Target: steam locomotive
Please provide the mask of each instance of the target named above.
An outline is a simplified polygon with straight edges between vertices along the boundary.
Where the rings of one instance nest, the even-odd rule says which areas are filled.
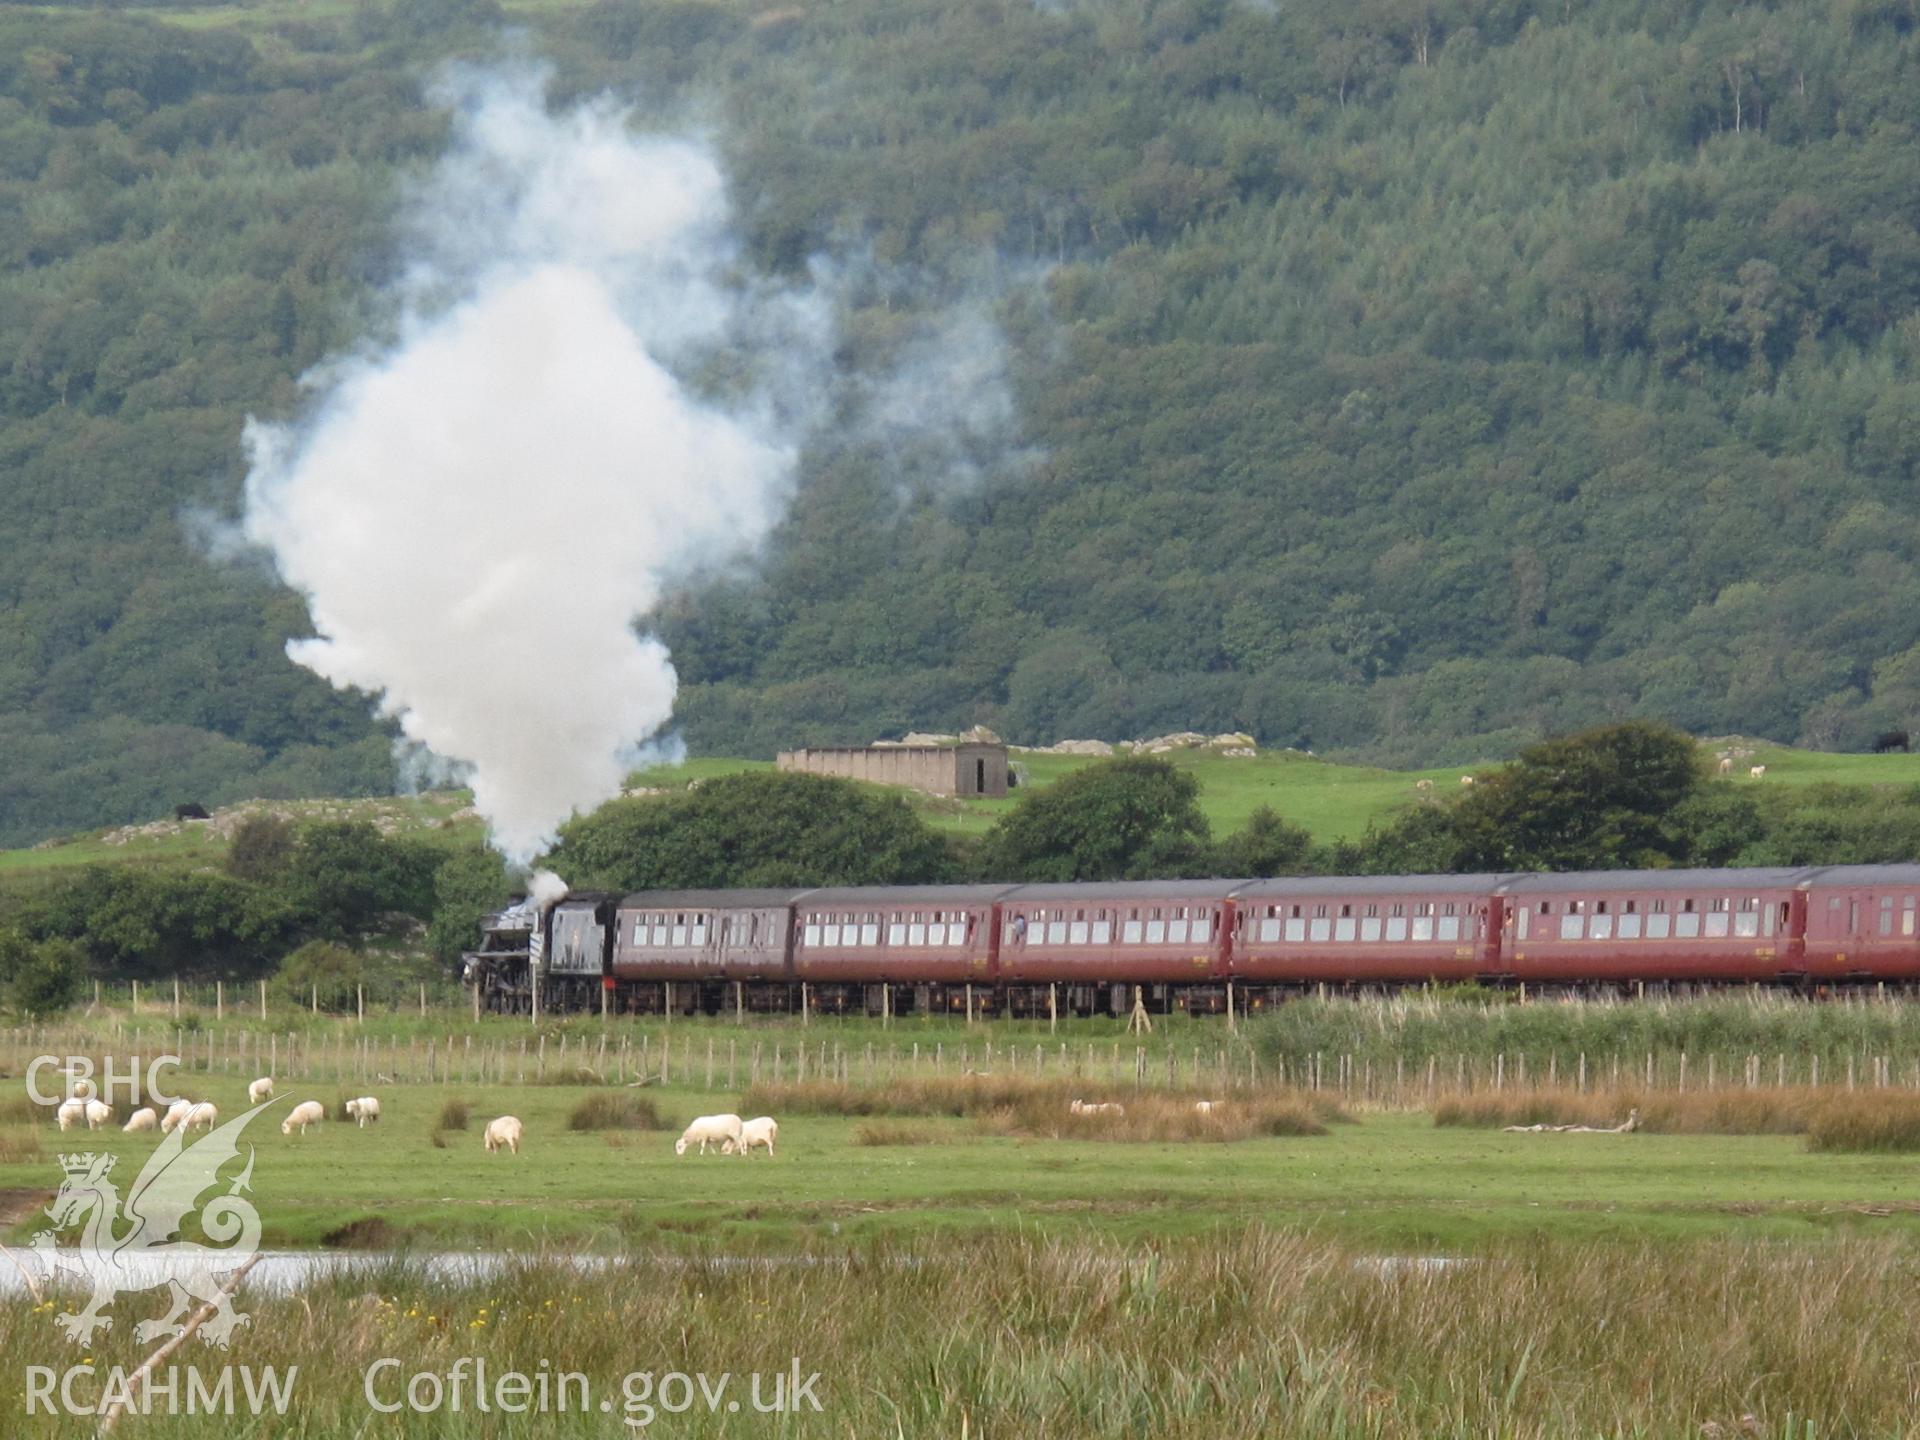
[[[1920,981],[1920,864],[1837,867],[894,887],[791,890],[695,890],[573,894],[551,905],[527,900],[487,919],[480,947],[462,958],[477,1004],[504,1013],[594,1010],[623,1013],[779,1011],[806,1005],[827,1013],[1128,1014],[1139,998],[1151,1011],[1257,1009],[1313,987],[1389,987],[1451,982],[1568,987],[1735,984],[1809,988]]]

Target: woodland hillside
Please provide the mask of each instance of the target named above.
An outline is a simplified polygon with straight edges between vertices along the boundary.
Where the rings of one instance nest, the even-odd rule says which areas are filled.
[[[1505,756],[1543,735],[1628,716],[1833,749],[1920,719],[1920,8],[1911,0],[1779,4],[1177,0],[850,0],[793,6],[641,0],[508,7],[481,0],[368,0],[356,6],[0,6],[0,487],[9,521],[0,584],[0,844],[254,794],[373,793],[393,785],[388,740],[361,697],[335,694],[283,656],[306,611],[257,565],[215,561],[206,538],[237,504],[243,418],[298,415],[301,373],[380,330],[373,289],[401,263],[389,221],[402,186],[439,152],[447,120],[421,97],[442,60],[517,55],[550,63],[556,104],[611,89],[651,122],[702,128],[725,153],[750,261],[796,282],[830,264],[843,276],[840,364],[878,375],[954,314],[978,318],[1012,410],[942,446],[897,445],[863,428],[810,447],[792,513],[754,572],[690,585],[652,618],[680,666],[683,733],[694,753],[768,755],[778,746],[988,723],[1015,743],[1196,728],[1398,765]]]

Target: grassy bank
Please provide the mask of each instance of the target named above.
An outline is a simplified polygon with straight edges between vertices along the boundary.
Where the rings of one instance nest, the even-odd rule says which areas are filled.
[[[1920,1312],[1907,1302],[1920,1271],[1905,1249],[1854,1241],[1809,1254],[1735,1241],[1664,1247],[1547,1244],[1449,1267],[1387,1262],[1339,1243],[1254,1226],[1202,1242],[1124,1245],[1097,1238],[1005,1237],[919,1246],[821,1247],[799,1264],[747,1267],[630,1256],[601,1274],[535,1262],[482,1284],[425,1281],[396,1272],[324,1281],[297,1299],[242,1294],[252,1318],[223,1360],[299,1371],[288,1417],[254,1424],[146,1416],[121,1431],[148,1436],[610,1435],[625,1416],[676,1435],[1176,1437],[1276,1434],[1390,1440],[1456,1437],[1902,1435],[1910,1432],[1915,1397],[1905,1357],[1920,1351]],[[373,1417],[366,1402],[367,1370],[387,1356],[403,1364],[375,1375],[374,1394],[391,1404],[413,1372],[449,1373],[459,1357],[483,1359],[489,1372],[574,1372],[587,1414],[501,1415],[465,1412]],[[820,1404],[787,1419],[709,1412],[702,1400],[682,1415],[641,1408],[666,1394],[623,1378],[637,1372],[733,1372],[744,1401],[749,1376],[797,1366]],[[0,1305],[0,1347],[21,1363],[67,1367],[78,1357],[27,1303]],[[132,1366],[144,1351],[120,1325],[91,1354],[95,1367]],[[90,1423],[40,1419],[33,1434],[91,1435]],[[211,1368],[220,1362],[197,1345],[178,1359]]]

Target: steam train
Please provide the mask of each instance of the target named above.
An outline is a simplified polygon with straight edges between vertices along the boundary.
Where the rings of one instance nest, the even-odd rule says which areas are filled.
[[[1129,1014],[1138,997],[1151,1011],[1257,1009],[1313,987],[1387,987],[1453,982],[1560,987],[1743,984],[1809,988],[1920,981],[1920,863],[1843,867],[855,888],[795,890],[695,890],[573,894],[549,906],[526,900],[486,920],[480,947],[464,956],[463,978],[482,1007],[511,1014],[595,1009],[623,1013],[778,1011],[805,1005],[830,1013]]]

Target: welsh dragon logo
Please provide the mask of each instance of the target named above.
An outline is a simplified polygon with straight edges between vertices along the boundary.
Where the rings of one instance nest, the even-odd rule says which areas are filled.
[[[274,1102],[270,1100],[234,1118],[189,1147],[185,1142],[185,1125],[170,1131],[144,1165],[124,1201],[111,1177],[117,1157],[104,1154],[63,1154],[59,1158],[66,1176],[46,1213],[54,1225],[33,1237],[32,1248],[49,1277],[70,1271],[93,1286],[86,1308],[54,1317],[70,1342],[87,1346],[97,1330],[111,1328],[112,1318],[104,1312],[120,1292],[169,1287],[172,1307],[160,1318],[139,1323],[133,1333],[143,1343],[180,1334],[188,1307],[197,1299],[217,1307],[197,1332],[202,1339],[225,1349],[234,1329],[250,1317],[235,1311],[216,1278],[243,1265],[258,1250],[260,1223],[255,1206],[241,1195],[250,1188],[254,1151],[248,1145],[245,1168],[228,1182],[228,1189],[199,1207],[200,1229],[213,1245],[178,1239],[183,1220],[194,1212],[202,1195],[222,1183],[218,1171],[240,1155],[239,1136],[252,1119]],[[59,1247],[53,1233],[83,1223],[77,1247]]]

